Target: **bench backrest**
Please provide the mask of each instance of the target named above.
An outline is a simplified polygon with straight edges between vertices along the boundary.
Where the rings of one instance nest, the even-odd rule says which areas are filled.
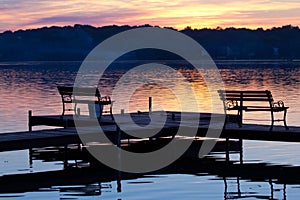
[[[97,97],[99,100],[101,96],[99,91],[97,87],[77,87],[61,86],[57,86],[57,88],[59,92],[62,97],[68,96],[70,99],[71,97],[75,98],[75,94],[76,96],[93,97]]]
[[[221,100],[226,101],[265,101],[270,103],[270,104],[274,101],[271,92],[268,90],[261,91],[257,91],[251,90],[247,91],[227,90],[219,90],[218,92],[220,96]]]

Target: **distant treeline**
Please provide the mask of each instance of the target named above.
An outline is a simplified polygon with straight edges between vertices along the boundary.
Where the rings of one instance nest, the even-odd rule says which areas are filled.
[[[102,41],[115,34],[138,27],[147,27],[151,25],[137,26],[115,26],[95,27],[88,25],[73,25],[75,26],[55,27],[46,27],[32,30],[6,31],[0,34],[0,61],[35,61],[44,60],[42,61],[60,60],[64,61],[83,60],[88,53],[97,45]],[[198,41],[210,54],[215,59],[287,59],[291,60],[300,58],[300,28],[288,25],[283,27],[269,29],[265,30],[261,28],[253,30],[243,28],[239,29],[234,28],[200,29],[193,29],[188,27],[180,31]],[[139,58],[144,54],[133,54]],[[164,58],[161,54],[159,59]],[[131,54],[131,58],[135,58]]]

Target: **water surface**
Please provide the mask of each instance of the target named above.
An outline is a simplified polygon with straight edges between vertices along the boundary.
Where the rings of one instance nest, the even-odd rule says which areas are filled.
[[[156,199],[160,198],[173,199],[224,199],[248,197],[256,198],[295,199],[300,194],[299,185],[285,185],[260,181],[239,180],[239,185],[235,177],[230,178],[226,181],[216,175],[198,174],[184,174],[180,173],[141,177],[134,180],[121,180],[122,191],[118,192],[118,185],[116,181],[77,185],[59,185],[23,193],[0,194],[0,198],[7,199],[86,199],[98,198],[103,199]],[[61,102],[56,85],[72,85],[76,77],[80,62],[23,62],[21,63],[0,63],[0,133],[27,130],[27,110],[32,110],[34,115],[61,114]],[[271,90],[275,100],[283,100],[290,108],[288,112],[288,125],[300,126],[299,119],[300,108],[299,104],[300,90],[300,63],[252,62],[237,63],[233,62],[224,62],[218,64],[226,89]],[[300,159],[298,153],[300,149],[300,144],[296,143],[245,141],[244,161],[255,163],[268,163],[286,165],[300,166]],[[59,170],[63,169],[63,163],[58,161],[46,162],[35,159],[32,166],[28,161],[28,150],[17,151],[0,153],[0,175],[17,174],[24,174],[36,172]],[[132,97],[127,112],[147,111],[149,95],[153,98],[154,109],[161,110],[180,110],[181,108],[172,91],[165,87],[150,84],[139,88]],[[186,79],[184,80],[195,92],[201,112],[211,112],[211,99],[204,78],[196,71],[177,64],[176,68]],[[113,86],[122,75],[126,72],[126,68],[119,67],[108,71],[99,83],[101,94],[106,95],[111,95]],[[257,121],[257,113],[247,113],[245,123],[252,123],[269,124],[269,113],[260,113]],[[186,103],[189,103],[190,94],[186,93],[179,80],[173,84],[182,95],[186,95]],[[150,69],[142,74],[136,74],[136,78],[149,76],[154,72]],[[114,113],[119,113],[123,105],[117,105],[114,109]],[[232,160],[238,160],[238,154],[231,154]],[[90,76],[96,76],[96,72],[91,72]],[[116,98],[122,98],[121,92]],[[129,81],[125,88],[131,86]],[[165,79],[171,78],[166,74]]]

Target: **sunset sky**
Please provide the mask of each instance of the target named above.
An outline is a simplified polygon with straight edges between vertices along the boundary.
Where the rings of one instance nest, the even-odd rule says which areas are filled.
[[[59,26],[79,24],[89,24],[94,26],[117,25],[139,25],[148,24],[162,26],[170,26],[178,29],[182,29],[188,26],[195,28],[215,28],[218,26],[225,28],[227,27],[268,28],[290,24],[296,26],[300,25],[300,0],[250,0],[246,1],[228,0],[174,0],[170,1],[148,0],[137,0],[133,1],[127,0],[91,0],[87,1],[79,0],[67,0],[63,1],[51,0],[0,0],[0,32],[8,30],[28,29],[54,25]]]

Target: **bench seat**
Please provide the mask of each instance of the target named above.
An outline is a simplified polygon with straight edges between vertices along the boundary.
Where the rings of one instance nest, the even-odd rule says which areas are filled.
[[[272,108],[265,106],[242,106],[244,107],[238,106],[236,106],[232,108],[228,108],[227,110],[244,110],[245,112],[258,111],[269,111],[278,112],[283,111],[289,108],[290,107],[276,107]]]

